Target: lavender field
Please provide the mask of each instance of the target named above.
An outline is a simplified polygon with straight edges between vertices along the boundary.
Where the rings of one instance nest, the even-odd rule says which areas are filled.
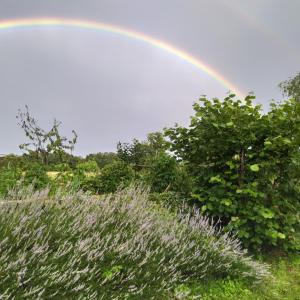
[[[0,216],[0,299],[7,299],[170,299],[180,296],[177,287],[187,281],[195,279],[204,281],[212,277],[219,278],[227,276],[234,278],[243,278],[254,283],[263,282],[269,275],[268,266],[257,262],[250,258],[242,248],[239,241],[235,238],[223,233],[219,227],[212,225],[211,220],[192,210],[176,215],[169,212],[148,201],[148,191],[140,187],[132,187],[101,198],[78,192],[74,193],[58,192],[49,200],[46,190],[35,193],[28,191],[20,191],[13,196],[19,200],[1,199]]]

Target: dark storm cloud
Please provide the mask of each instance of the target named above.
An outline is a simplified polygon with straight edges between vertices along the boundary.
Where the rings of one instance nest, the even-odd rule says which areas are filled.
[[[16,126],[15,114],[18,108],[28,104],[43,126],[49,126],[54,117],[63,121],[64,133],[68,134],[73,127],[79,134],[77,153],[84,154],[91,152],[113,150],[118,140],[128,141],[134,137],[144,138],[147,132],[158,130],[175,122],[188,122],[192,103],[202,94],[222,97],[228,91],[214,79],[178,58],[151,46],[109,33],[72,29],[36,29],[0,31],[0,153],[15,152],[19,143],[23,142],[22,133]],[[243,91],[254,91],[258,97],[258,101],[266,104],[272,98],[280,98],[278,83],[299,71],[300,27],[298,16],[300,5],[298,1],[287,1],[283,7],[281,1],[215,1],[167,0],[163,1],[119,0],[100,1],[66,0],[36,1],[0,0],[0,18],[57,17],[77,18],[104,22],[133,29],[166,41],[199,58],[216,69]]]

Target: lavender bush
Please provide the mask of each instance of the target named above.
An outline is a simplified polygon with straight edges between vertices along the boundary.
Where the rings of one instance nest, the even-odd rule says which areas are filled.
[[[223,232],[207,218],[202,216],[196,211],[185,212],[175,216],[157,208],[153,203],[149,202],[147,190],[139,187],[132,187],[100,199],[84,193],[74,193],[58,192],[51,200],[47,196],[47,191],[33,194],[27,189],[25,193],[13,192],[19,201],[0,199],[0,299],[172,299],[171,294],[175,287],[189,280],[203,280],[207,278],[224,276],[241,277],[258,282],[264,280],[269,274],[268,267],[251,259],[241,247],[237,239]]]

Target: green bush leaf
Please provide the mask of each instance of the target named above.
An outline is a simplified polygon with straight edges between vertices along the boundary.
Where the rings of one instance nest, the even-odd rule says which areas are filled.
[[[278,238],[283,239],[285,239],[286,235],[282,233],[278,233]]]
[[[260,171],[259,170],[259,165],[257,164],[252,164],[254,165],[250,165],[250,167],[251,171],[256,172]]]
[[[218,174],[217,176],[211,177],[209,181],[211,183],[218,183],[222,182],[222,180]]]
[[[261,214],[265,219],[269,219],[273,218],[275,214],[274,213],[274,212],[268,209],[264,209],[260,212]]]

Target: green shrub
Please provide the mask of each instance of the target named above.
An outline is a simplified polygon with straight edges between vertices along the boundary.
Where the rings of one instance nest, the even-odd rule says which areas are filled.
[[[1,156],[0,159],[0,170],[4,168],[12,167],[13,168],[17,168],[21,169],[24,165],[24,158],[23,156],[19,156],[12,154],[7,154],[9,155]]]
[[[93,193],[97,193],[99,189],[99,179],[97,175],[99,175],[99,168],[95,160],[89,160],[91,161],[87,161],[77,164],[76,168],[73,173],[69,173],[68,178],[64,178],[67,179],[68,184],[72,186],[75,190],[80,189],[84,191],[88,191]]]
[[[126,187],[131,183],[134,178],[134,171],[129,165],[122,161],[116,161],[112,163],[105,166],[101,171],[100,175],[95,177],[93,181],[95,184],[95,188],[98,184],[98,193],[109,193],[114,192],[121,186]]]
[[[299,191],[300,157],[299,151],[300,145],[300,101],[289,100],[277,105],[273,103],[269,112],[263,116],[261,112],[261,107],[252,103],[253,96],[248,96],[244,101],[236,100],[234,95],[229,95],[223,102],[218,99],[209,100],[202,97],[199,102],[194,104],[195,115],[191,118],[191,124],[189,128],[176,127],[166,130],[166,134],[170,137],[173,150],[177,156],[184,160],[194,181],[194,190],[193,197],[197,200],[202,211],[210,215],[221,219],[228,230],[234,229],[246,247],[257,250],[275,247],[287,250],[295,250],[300,249],[299,241],[300,223],[300,195]]]
[[[183,208],[184,206],[188,207],[188,201],[184,200],[184,199],[180,193],[172,191],[166,191],[168,192],[157,193],[153,193],[149,194],[149,200],[150,200],[171,211],[176,212]]]
[[[102,192],[102,187],[99,173],[98,175],[90,175],[88,176],[86,175],[78,177],[75,175],[74,179],[73,177],[73,183],[75,183],[76,179],[78,182],[78,186],[81,190],[90,192],[93,194],[100,194],[98,193]]]
[[[71,166],[70,168],[69,164],[65,163],[61,163],[54,165],[52,168],[53,171],[60,172],[70,172],[71,170]]]
[[[75,186],[84,191],[88,191],[94,194],[98,194],[115,192],[119,187],[126,187],[131,183],[134,178],[134,171],[129,165],[122,161],[116,160],[111,163],[106,165],[100,172],[97,165],[95,161],[90,161],[88,165],[96,167],[94,171],[98,170],[98,172],[92,172],[95,174],[88,174],[86,171],[86,163],[81,164],[74,173],[72,180],[72,184],[75,188]],[[91,168],[88,169],[91,171]]]
[[[12,189],[16,186],[18,181],[21,179],[22,173],[20,169],[8,165],[8,166],[1,169],[0,172],[0,196],[4,196],[7,195],[8,191]]]
[[[99,168],[97,162],[93,160],[87,160],[89,161],[82,162],[78,164],[77,163],[76,169],[83,172],[88,172],[95,173],[99,172]]]
[[[46,170],[44,166],[38,163],[28,163],[28,164],[24,173],[23,177],[23,181],[24,185],[28,185],[26,186],[32,185],[35,190],[39,190],[44,188],[50,183],[50,179],[47,174]]]
[[[97,164],[100,169],[101,169],[108,164],[112,163],[113,161],[117,160],[117,154],[113,152],[98,152],[100,153],[91,154],[87,155],[86,160],[91,160],[96,161]]]
[[[150,158],[147,163],[148,167],[147,174],[146,172],[145,178],[146,182],[150,185],[153,192],[162,192],[172,187],[176,181],[177,177],[177,163],[175,158],[171,157],[165,153],[160,153],[155,156]]]
[[[167,191],[172,191],[179,192],[183,194],[187,194],[190,190],[190,184],[188,176],[184,168],[184,166],[179,164],[174,157],[171,156],[164,152],[160,152],[154,156],[149,158],[147,162],[148,167],[143,177],[144,181],[151,186],[151,190],[154,192],[161,193]]]

